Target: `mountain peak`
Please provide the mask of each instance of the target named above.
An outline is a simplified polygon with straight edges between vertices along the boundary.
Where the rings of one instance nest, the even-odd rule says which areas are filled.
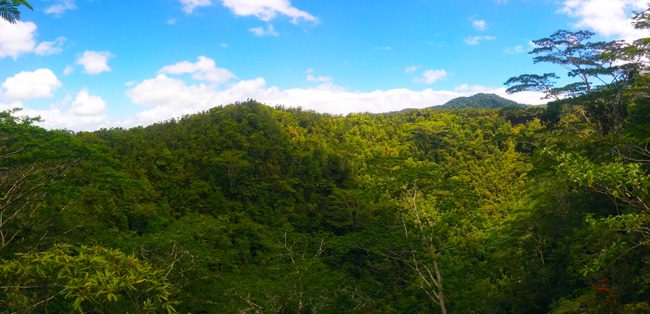
[[[515,107],[522,108],[526,106],[516,102],[499,96],[494,94],[479,93],[472,96],[466,97],[461,97],[451,100],[443,105],[435,107],[433,108],[442,109],[453,109],[476,108],[498,109],[510,107]]]

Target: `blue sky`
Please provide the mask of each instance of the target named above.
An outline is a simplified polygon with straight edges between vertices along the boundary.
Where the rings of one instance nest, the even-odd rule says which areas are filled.
[[[513,75],[558,70],[544,65],[533,65],[529,55],[530,41],[546,36],[559,29],[590,29],[603,39],[630,39],[645,35],[633,30],[629,23],[630,12],[648,7],[645,0],[261,0],[157,0],[135,1],[79,0],[31,0],[35,10],[23,12],[23,22],[13,25],[0,21],[0,109],[19,107],[24,115],[41,115],[44,127],[91,131],[101,127],[127,127],[147,124],[250,98],[274,105],[279,104],[338,114],[353,112],[379,112],[439,105],[453,98],[480,92],[492,92],[525,103],[540,104],[540,95],[532,93],[505,95],[502,83]]]

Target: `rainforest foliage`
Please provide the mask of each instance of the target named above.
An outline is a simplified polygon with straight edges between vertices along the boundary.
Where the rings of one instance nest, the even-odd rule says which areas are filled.
[[[575,85],[548,88],[549,95],[571,94],[540,108],[417,110],[388,114],[325,115],[299,109],[273,108],[250,100],[146,127],[89,132],[45,131],[17,112],[0,112],[0,312],[63,312],[322,313],[650,313],[650,103],[646,70],[637,63],[594,63],[584,72],[572,72],[580,79]],[[589,46],[602,58],[630,59],[648,54],[642,41],[633,46],[613,45]],[[568,52],[574,52],[590,34],[559,32],[538,45],[573,45]],[[538,89],[554,75],[526,75],[510,80],[517,90]],[[615,82],[591,85],[590,77],[616,74]]]

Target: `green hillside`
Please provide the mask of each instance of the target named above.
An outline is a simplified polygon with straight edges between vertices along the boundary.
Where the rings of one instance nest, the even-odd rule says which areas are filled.
[[[475,108],[498,109],[514,107],[517,108],[522,108],[526,106],[504,98],[494,94],[488,94],[480,93],[472,96],[456,98],[440,106],[434,107],[432,108],[447,109],[460,109]]]
[[[559,123],[544,118],[549,113],[532,110],[530,121],[513,126],[502,111],[488,109],[428,110],[389,115],[355,114],[343,118],[294,109],[271,108],[253,101],[222,107],[143,128],[103,130],[89,133],[46,131],[5,113],[0,120],[2,192],[11,197],[1,200],[4,217],[0,273],[6,294],[0,295],[1,311],[71,311],[73,305],[100,312],[127,312],[138,302],[160,309],[199,313],[276,312],[323,312],[431,313],[434,302],[428,292],[443,293],[450,311],[463,313],[472,311],[532,313],[572,306],[571,300],[586,300],[591,307],[619,309],[627,306],[644,307],[647,271],[645,234],[633,231],[650,219],[644,208],[648,191],[647,163],[628,163],[606,157],[612,149],[589,124],[575,124],[575,115],[566,110]],[[633,122],[648,109],[640,106],[625,131],[628,146],[646,137],[647,121]],[[33,286],[36,281],[47,285],[37,290],[16,287]],[[422,284],[441,281],[444,288]]]

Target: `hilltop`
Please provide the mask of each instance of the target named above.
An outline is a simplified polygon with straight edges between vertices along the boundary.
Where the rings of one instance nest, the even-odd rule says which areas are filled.
[[[523,108],[527,106],[494,94],[480,93],[472,96],[456,98],[440,106],[432,107],[438,109],[457,109],[478,108],[499,109],[513,107]]]

